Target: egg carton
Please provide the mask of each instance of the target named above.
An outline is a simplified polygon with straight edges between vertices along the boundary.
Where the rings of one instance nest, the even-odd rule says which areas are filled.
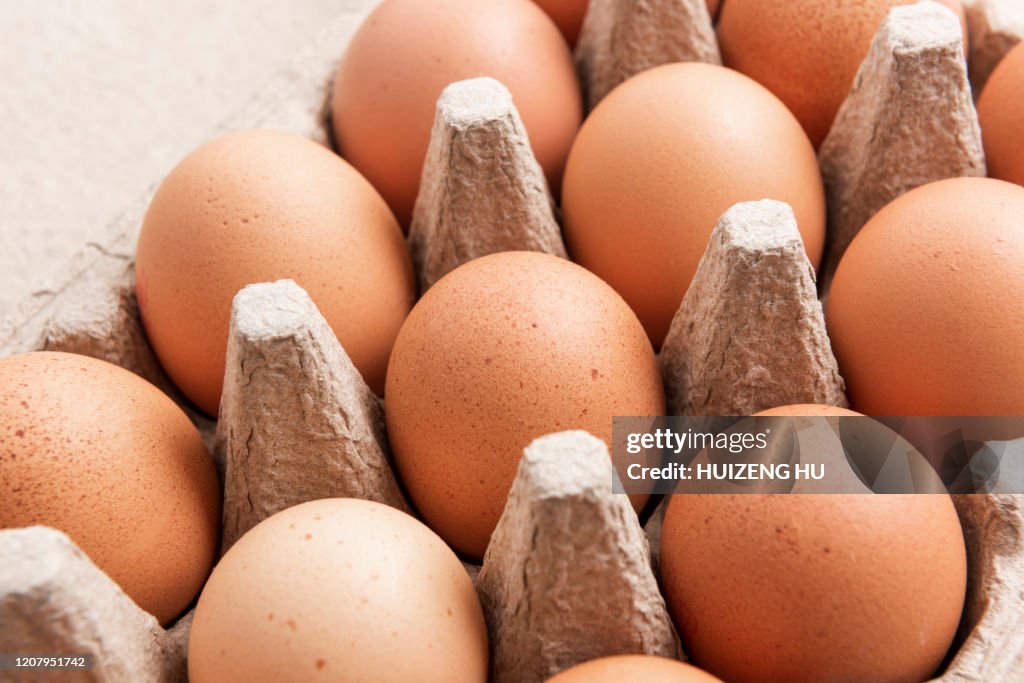
[[[145,339],[134,294],[134,241],[155,186],[98,241],[87,245],[69,264],[58,287],[31,295],[15,318],[0,325],[0,355],[43,349],[81,353],[116,363],[157,384],[180,402],[203,433],[225,485],[223,549],[262,519],[293,504],[327,496],[356,496],[410,509],[390,465],[381,400],[369,390],[309,297],[292,281],[251,285],[234,299],[220,420],[211,420],[192,409],[163,374]],[[480,567],[470,564],[491,633],[493,682],[539,681],[569,666],[598,656],[634,652],[685,658],[655,578],[663,503],[643,528],[624,496],[612,494],[613,469],[604,443],[580,431],[543,436],[525,450],[508,502]],[[719,220],[689,292],[680,306],[659,358],[671,414],[748,414],[780,404],[812,402],[845,405],[843,385],[825,330],[818,287],[788,206],[764,200],[735,206]],[[892,11],[877,36],[820,155],[830,206],[830,247],[825,274],[865,219],[880,207],[911,187],[944,177],[985,173],[978,126],[966,78],[960,32],[952,15],[929,2]],[[489,78],[450,85],[441,97],[409,238],[421,290],[464,261],[495,251],[527,248],[564,256],[557,211],[507,89]],[[36,527],[0,532],[0,652],[85,654],[92,657],[92,671],[54,674],[53,680],[122,681],[184,681],[191,612],[164,630],[60,532]],[[969,554],[969,588],[962,626],[941,681],[1024,681],[1024,497],[1012,495],[955,496]],[[592,0],[575,55],[590,107],[630,75],[667,61],[721,61],[704,0]],[[329,90],[340,54],[363,16],[340,15],[291,66],[215,133],[251,127],[281,128],[330,145]],[[977,0],[968,7],[972,73],[977,84],[1024,33],[1024,8],[1015,0]],[[769,293],[777,307],[760,306]]]

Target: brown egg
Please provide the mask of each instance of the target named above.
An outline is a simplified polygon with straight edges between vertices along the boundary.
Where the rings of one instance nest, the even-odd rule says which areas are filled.
[[[572,149],[564,181],[563,204],[566,237],[572,258],[608,282],[633,308],[657,348],[661,344],[702,257],[712,230],[722,213],[738,202],[770,198],[788,202],[794,209],[810,260],[816,267],[823,249],[825,212],[823,187],[814,151],[799,124],[776,97],[750,79],[720,66],[693,63],[667,65],[644,72],[615,89],[589,116]]]
[[[862,414],[854,411],[829,405],[813,404],[794,404],[786,406],[781,406],[756,413],[757,416],[770,417],[853,417],[862,416]]]
[[[989,78],[978,102],[978,112],[981,124],[989,176],[1018,184],[1024,185],[1024,95],[1024,43],[1020,43],[1007,54]]]
[[[223,381],[231,307],[234,296],[245,285],[291,278],[309,293],[371,388],[380,394],[393,341],[416,296],[410,255],[394,218],[379,195],[353,168],[323,146],[296,135],[266,130],[251,130],[223,136],[195,150],[166,177],[149,206],[139,239],[136,266],[139,306],[149,339],[163,367],[188,398],[210,415],[217,415]]]
[[[693,663],[732,683],[819,683],[823,681],[925,681],[942,662],[956,633],[962,611],[966,584],[966,551],[957,514],[949,495],[737,495],[676,495],[669,504],[662,533],[661,576],[667,601]],[[805,406],[797,406],[770,414],[810,414]],[[849,411],[836,409],[816,414],[850,415]]]
[[[725,65],[747,74],[776,94],[794,113],[807,132],[815,148],[823,142],[841,105],[848,95],[859,67],[867,54],[873,38],[891,7],[913,3],[917,0],[843,0],[839,2],[824,2],[816,0],[729,0],[723,4],[719,19],[718,36]],[[961,0],[939,0],[945,5],[964,20],[964,12]]]
[[[462,554],[481,558],[502,511],[524,447],[540,435],[581,428],[610,443],[613,415],[663,415],[665,399],[653,351],[638,321],[623,300],[595,276],[566,260],[531,252],[508,252],[479,258],[451,272],[429,290],[413,310],[398,337],[387,375],[386,412],[389,437],[400,476],[427,523]],[[642,506],[643,496],[633,501]]]
[[[1024,415],[1024,358],[1014,340],[1024,336],[1024,322],[1019,294],[1024,288],[1024,188],[998,180],[965,178],[942,181],[915,189],[886,206],[860,231],[841,260],[828,297],[826,316],[830,337],[854,409],[870,415],[992,415]]]
[[[211,459],[198,432],[180,408],[160,390],[125,369],[88,357],[65,353],[39,352],[0,358],[0,529],[42,525],[62,530],[140,606],[166,625],[183,612],[200,590],[214,560],[220,530],[220,488]]]
[[[570,46],[575,46],[590,0],[534,0],[553,20],[559,28]]]
[[[488,642],[483,613],[468,573],[445,543],[414,517],[384,505],[357,499],[323,499],[295,506],[268,518],[244,535],[221,559],[200,596],[188,645],[188,673],[191,683],[307,683],[311,681],[373,681],[377,683],[486,683],[488,672]]]
[[[355,34],[342,60],[335,82],[332,104],[335,139],[341,154],[366,176],[383,195],[403,226],[409,226],[439,95],[446,86],[456,81],[483,76],[495,77],[509,89],[526,128],[534,152],[556,194],[566,158],[582,117],[582,99],[570,51],[556,25],[531,0],[384,0]]]
[[[532,0],[538,5],[553,19],[563,34],[566,40],[571,47],[575,46],[582,26],[590,0]],[[721,0],[707,0],[708,11],[713,19],[716,15]]]
[[[595,659],[575,666],[549,679],[547,683],[623,683],[627,682],[648,683],[722,683],[719,679],[688,664],[660,657],[637,655],[624,655]]]

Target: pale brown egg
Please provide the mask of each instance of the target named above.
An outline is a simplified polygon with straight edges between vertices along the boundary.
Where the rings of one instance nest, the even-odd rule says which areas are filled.
[[[386,410],[388,433],[398,471],[412,499],[428,524],[461,553],[480,559],[504,507],[523,449],[535,438],[554,432],[581,428],[611,444],[612,416],[663,415],[664,395],[653,351],[640,323],[624,301],[594,275],[562,258],[530,252],[508,252],[475,259],[448,274],[428,291],[413,310],[399,334],[387,375]],[[643,496],[633,501],[642,506]]]
[[[957,514],[949,495],[718,495],[676,495],[670,501],[662,531],[661,576],[667,601],[692,662],[731,683],[819,683],[823,681],[925,681],[932,676],[945,657],[958,628],[966,590],[966,550]],[[779,415],[851,415],[840,409],[814,411],[803,405],[763,413]]]
[[[589,116],[573,145],[564,181],[563,204],[566,240],[573,259],[609,283],[633,307],[655,346],[659,347],[687,290],[718,218],[737,202],[767,199],[785,201],[793,207],[810,262],[817,266],[823,249],[825,213],[824,192],[815,153],[798,122],[776,97],[748,77],[718,66],[693,63],[665,65],[642,73],[613,90]]]
[[[488,638],[482,610],[470,577],[458,559],[437,535],[408,514],[374,502],[356,499],[324,499],[298,505],[271,516],[244,535],[221,559],[202,592],[195,614],[188,645],[188,672],[191,683],[307,683],[311,681],[373,681],[377,683],[486,683],[488,674]]]
[[[637,655],[624,655],[595,659],[575,666],[549,679],[547,683],[623,683],[627,682],[646,683],[722,683],[719,679],[688,664],[660,657]]]
[[[226,135],[204,145],[185,158],[164,180],[149,206],[139,238],[136,265],[138,297],[142,319],[158,359],[176,385],[203,411],[216,416],[222,388],[232,300],[241,288],[250,284],[291,278],[309,293],[371,389],[381,393],[392,343],[415,298],[415,282],[410,257],[398,225],[383,200],[353,168],[329,150],[300,136],[267,130],[251,130]]]
[[[723,3],[718,24],[718,37],[725,65],[748,75],[767,87],[791,109],[805,129],[816,148],[823,142],[841,105],[848,95],[859,67],[867,54],[873,37],[891,8],[900,5],[911,4],[917,0],[843,0],[838,3],[819,0],[729,0]],[[964,10],[961,0],[938,0],[960,16],[964,23]]]
[[[794,404],[786,406],[782,406],[762,411],[756,414],[757,416],[776,417],[855,417],[863,415],[855,411],[834,406],[818,404]]]
[[[557,26],[531,0],[384,0],[355,34],[342,60],[335,80],[332,103],[333,128],[339,152],[370,180],[387,201],[403,226],[409,226],[439,96],[444,88],[455,81],[484,76],[495,78],[508,88],[525,125],[534,152],[553,190],[558,193],[566,157],[582,118],[582,98],[571,54]]]
[[[1024,335],[1024,319],[1019,293],[1024,290],[1024,188],[1002,181],[979,178],[961,178],[929,184],[907,193],[884,208],[859,232],[840,262],[827,300],[826,319],[833,347],[854,409],[870,415],[981,415],[1004,416],[1024,414],[1024,357],[1015,341]]]
[[[213,563],[219,539],[221,503],[219,483],[211,459],[197,430],[178,406],[160,390],[129,371],[103,361],[67,353],[43,352],[10,356],[0,362],[0,529],[42,525],[62,530],[141,607],[165,625],[181,614],[197,595]]]
[[[978,102],[978,110],[982,131],[989,177],[1024,185],[1024,116],[1024,43],[1020,43],[1006,55],[989,78]]]

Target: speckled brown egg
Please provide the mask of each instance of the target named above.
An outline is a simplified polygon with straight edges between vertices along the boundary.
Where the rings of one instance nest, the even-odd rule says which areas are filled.
[[[388,371],[386,397],[387,428],[398,471],[414,502],[428,524],[461,553],[480,558],[503,509],[523,448],[540,435],[572,429],[584,429],[610,444],[613,415],[663,415],[664,393],[650,342],[628,305],[596,276],[562,258],[530,252],[507,252],[476,259],[447,274],[424,295],[400,332]]]
[[[716,222],[725,211],[738,202],[773,199],[787,202],[793,208],[809,259],[816,267],[823,249],[825,213],[824,193],[815,152],[796,119],[773,94],[747,77],[719,66],[693,63],[661,66],[636,76],[612,91],[589,116],[572,147],[564,181],[563,202],[565,236],[572,258],[610,284],[632,306],[656,347],[660,347],[703,255]]]
[[[637,655],[621,655],[592,660],[575,666],[549,679],[547,683],[622,683],[626,682],[649,683],[722,683],[719,679],[688,664],[660,657]]]
[[[960,178],[933,183],[913,190],[887,205],[860,231],[840,261],[828,297],[825,315],[829,333],[853,409],[871,415],[980,415],[1003,416],[1024,414],[1024,358],[1016,341],[1024,335],[1024,314],[1019,293],[1024,290],[1024,187],[986,178]]]
[[[140,606],[166,625],[182,612],[198,593],[214,560],[220,529],[220,488],[211,459],[198,432],[180,408],[160,390],[134,374],[108,363],[75,354],[40,352],[7,357],[0,364],[0,529],[42,525],[62,530]]]
[[[1024,95],[1024,43],[1020,43],[1003,58],[987,82],[978,103],[978,110],[982,131],[989,176],[1024,186]]]
[[[387,201],[404,227],[410,222],[439,96],[445,87],[460,80],[485,76],[498,80],[509,89],[527,131],[532,149],[556,194],[561,181],[565,161],[582,116],[582,99],[572,56],[556,24],[531,0],[386,0],[380,3],[355,34],[342,60],[335,80],[332,102],[332,123],[339,152],[372,182]]]
[[[360,174],[328,149],[300,136],[267,130],[251,130],[226,135],[200,147],[179,164],[161,184],[148,209],[139,237],[136,266],[139,306],[149,339],[162,366],[187,397],[208,414],[217,415],[224,374],[231,306],[235,294],[248,284],[291,278],[309,293],[371,389],[382,391],[387,363],[395,336],[415,298],[415,285],[411,260],[398,225],[383,200]]]
[[[323,499],[291,507],[267,519],[245,534],[219,561],[198,602],[188,645],[188,672],[191,683],[289,683],[371,681],[378,683],[486,683],[488,672],[488,639],[482,610],[470,578],[460,561],[436,534],[410,515],[377,503],[355,499]]]
[[[880,25],[892,7],[912,3],[917,0],[840,0],[832,2],[816,0],[729,0],[723,3],[718,24],[718,37],[725,65],[747,74],[776,94],[795,114],[816,147],[823,142],[841,105],[848,95],[860,66]],[[962,18],[964,12],[961,0],[939,0]]]
[[[966,552],[957,514],[949,495],[718,495],[674,495],[665,516],[661,546],[661,576],[667,601],[692,662],[731,683],[819,683],[823,681],[922,681],[930,679],[945,657],[958,628],[965,596]],[[808,414],[804,408],[772,414]],[[834,415],[850,415],[837,409]]]

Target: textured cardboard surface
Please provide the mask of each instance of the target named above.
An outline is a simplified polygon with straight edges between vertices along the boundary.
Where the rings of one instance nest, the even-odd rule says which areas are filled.
[[[670,415],[747,415],[776,406],[811,403],[845,406],[844,386],[826,331],[821,304],[818,300],[813,269],[807,258],[791,207],[774,199],[735,205],[720,217],[689,289],[671,325],[659,357]]]
[[[404,511],[408,509],[388,461],[383,405],[366,384],[308,294],[290,279],[274,283],[247,286],[234,299],[228,344],[227,367],[217,430],[215,460],[224,480],[224,520],[222,547],[225,551],[249,529],[276,512],[312,500],[337,497],[361,498],[391,505]]]
[[[520,250],[535,251],[566,257],[566,250],[555,214],[555,205],[542,170],[532,152],[525,127],[506,87],[492,78],[478,78],[452,84],[445,89],[440,98],[408,239],[422,293],[448,272],[467,261],[496,252]]]
[[[648,543],[627,496],[612,494],[613,469],[605,443],[583,431],[552,434],[535,440],[525,450],[504,511],[487,550],[477,584],[491,636],[493,683],[541,683],[556,673],[589,659],[620,654],[649,654],[672,657],[680,654],[678,640],[653,573]]]
[[[975,92],[980,93],[992,72],[1005,54],[1024,38],[1024,3],[1019,0],[968,0],[965,4],[969,30],[970,50],[970,75]]]
[[[576,62],[581,78],[588,109],[592,109],[616,86],[641,71],[667,63],[695,61],[721,64],[721,56],[705,0],[591,0],[575,50]]]
[[[965,534],[968,554],[968,592],[962,634],[967,638],[955,656],[947,672],[937,680],[943,683],[1015,682],[1024,679],[1024,528],[1024,495],[961,495],[954,498]]]
[[[30,291],[54,286],[62,279],[61,267],[87,241],[100,240],[109,221],[192,148],[203,142],[225,115],[238,110],[273,79],[324,25],[345,12],[354,16],[377,0],[177,0],[171,3],[140,3],[133,0],[61,0],[49,3],[0,0],[0,71],[3,75],[0,104],[0,317],[15,312],[18,302]]]
[[[0,636],[0,652],[11,654],[55,654],[92,656],[93,666],[90,671],[26,671],[21,674],[2,673],[3,680],[71,681],[176,683],[184,680],[187,632],[191,616],[179,620],[181,625],[164,631],[153,616],[142,610],[65,535],[59,531],[39,526],[0,531]]]
[[[924,184],[953,177],[986,175],[980,127],[965,66],[961,25],[953,13],[937,3],[925,2],[894,8],[884,20],[857,75],[853,89],[841,109],[818,155],[826,190],[828,213],[828,237],[822,271],[826,287],[843,253],[864,224],[884,206],[906,192]]]

